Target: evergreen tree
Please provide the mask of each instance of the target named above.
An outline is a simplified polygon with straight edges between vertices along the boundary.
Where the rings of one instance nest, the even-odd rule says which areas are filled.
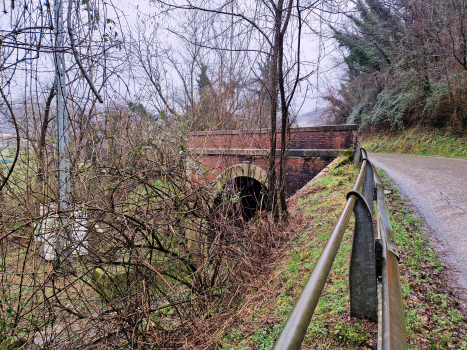
[[[392,61],[391,57],[396,56],[398,51],[396,47],[396,41],[399,36],[400,26],[400,20],[381,2],[377,0],[358,0],[356,6],[359,16],[349,15],[348,18],[353,24],[353,32],[339,30],[333,27],[334,37],[338,42],[341,47],[345,47],[348,51],[345,60],[352,75],[361,72],[368,73],[374,71],[381,71],[386,67],[390,65]]]
[[[212,85],[210,80],[207,74],[207,65],[206,65],[202,63],[200,68],[201,70],[200,74],[198,76],[197,82],[199,91],[201,95],[203,89],[207,87],[211,87]]]
[[[149,116],[151,115],[147,112],[145,107],[140,103],[135,103],[130,101],[128,104],[130,110],[135,112],[139,115],[144,116]]]

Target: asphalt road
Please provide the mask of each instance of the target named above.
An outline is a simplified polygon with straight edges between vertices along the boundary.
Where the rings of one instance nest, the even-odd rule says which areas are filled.
[[[453,281],[458,283],[467,292],[467,159],[393,154],[379,154],[369,153],[369,159],[375,165],[385,170],[405,196],[409,198],[413,203],[432,230],[433,236],[430,240],[442,258],[451,268],[454,275]]]

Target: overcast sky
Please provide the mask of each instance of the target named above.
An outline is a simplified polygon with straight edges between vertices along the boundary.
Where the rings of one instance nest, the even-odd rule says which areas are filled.
[[[319,65],[315,74],[311,77],[312,91],[307,91],[306,95],[298,93],[296,100],[303,104],[301,108],[297,122],[301,126],[312,125],[314,120],[308,121],[310,115],[318,115],[326,104],[325,100],[320,97],[325,94],[329,87],[337,87],[339,82],[338,78],[342,73],[341,66],[336,64],[336,59],[340,56],[333,41],[324,39],[311,35],[305,35],[302,39],[302,60],[313,61],[319,61]],[[129,1],[117,0],[121,1],[119,7],[123,8],[128,22],[130,26],[135,24],[138,19],[154,16],[156,11],[149,1],[145,0],[139,0]],[[320,23],[320,29],[324,31],[329,29],[328,25],[324,23]]]
[[[316,74],[311,77],[312,86],[312,90],[307,92],[306,100],[303,93],[297,95],[296,101],[304,101],[299,115],[309,115],[322,109],[324,102],[320,97],[323,92],[324,94],[329,86],[337,85],[337,77],[339,73],[338,69],[334,69],[334,61],[332,53],[334,46],[330,41],[326,42],[310,35],[303,37],[302,54],[308,61],[316,61],[320,58],[319,68]],[[128,32],[137,22],[141,18],[149,18],[154,15],[156,11],[148,0],[134,0],[130,1],[120,0],[116,0],[111,3],[120,11],[116,12],[109,8],[108,17],[114,16],[119,18],[123,33]],[[0,15],[0,29],[8,28],[8,23],[10,19],[10,14],[4,14],[3,11]],[[298,120],[299,124],[303,126],[307,124],[307,117],[303,117]],[[0,121],[0,131],[6,132],[8,129],[5,124]],[[18,88],[21,88],[21,80],[17,84]],[[168,25],[166,22],[162,25]]]

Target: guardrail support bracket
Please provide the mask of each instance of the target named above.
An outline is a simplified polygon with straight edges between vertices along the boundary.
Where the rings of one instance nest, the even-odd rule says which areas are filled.
[[[383,275],[382,274],[383,256],[383,248],[382,244],[381,239],[375,239],[375,250],[376,270],[376,277],[378,278]]]
[[[365,317],[372,320],[377,320],[377,291],[376,268],[375,243],[372,214],[373,204],[373,171],[366,171],[362,194],[356,191],[349,191],[348,196],[354,194],[358,198],[354,208],[355,220],[355,230],[350,262],[349,277],[350,305],[351,317]],[[367,166],[367,170],[371,168]]]

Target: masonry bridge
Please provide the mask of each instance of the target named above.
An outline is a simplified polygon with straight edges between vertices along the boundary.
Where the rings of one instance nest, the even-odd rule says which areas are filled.
[[[349,148],[355,149],[354,163],[361,163],[359,174],[352,190],[348,192],[346,204],[295,305],[275,342],[273,350],[299,350],[303,341],[347,228],[353,212],[355,221],[349,267],[349,290],[350,316],[378,321],[378,350],[407,350],[407,341],[405,319],[398,265],[399,253],[384,198],[384,187],[376,169],[370,162],[366,152],[356,141],[356,125],[338,125],[291,129],[288,139],[288,154],[286,166],[286,185],[287,195],[292,195],[315,176],[333,160]],[[190,135],[189,147],[200,159],[202,167],[217,171],[208,173],[208,181],[216,181],[218,188],[230,189],[229,184],[234,184],[235,193],[241,192],[243,215],[247,212],[249,217],[257,210],[259,193],[263,204],[265,190],[268,186],[266,169],[268,164],[269,136],[268,130],[254,130],[240,131],[227,131],[199,132]],[[280,135],[277,135],[277,164],[280,156]]]
[[[221,187],[228,183],[234,183],[256,197],[264,186],[268,189],[267,176],[268,155],[270,147],[270,131],[264,130],[247,130],[207,131],[191,133],[188,146],[192,153],[200,156],[201,166],[214,171],[208,175],[208,181],[213,181],[218,177],[217,186]],[[355,147],[357,130],[355,125],[335,125],[329,126],[292,128],[289,133],[286,169],[286,196],[291,196],[301,188],[337,157],[342,154],[346,149]],[[276,161],[279,163],[281,136],[278,132],[276,147]],[[245,207],[249,207],[248,203],[243,203]],[[247,197],[245,192],[242,197]]]

